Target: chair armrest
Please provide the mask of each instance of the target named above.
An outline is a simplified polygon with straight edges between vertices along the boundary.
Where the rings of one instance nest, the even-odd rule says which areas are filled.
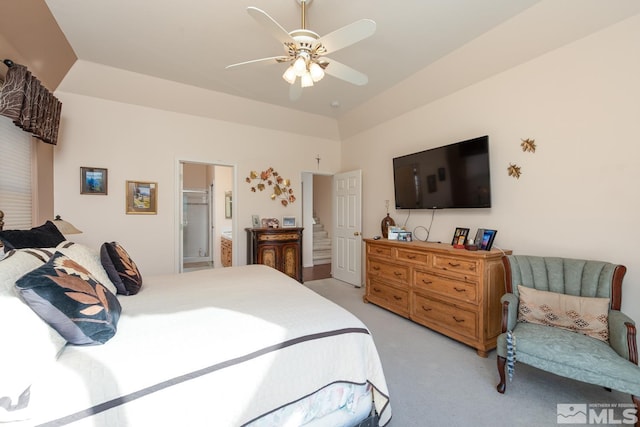
[[[519,299],[515,294],[511,293],[506,293],[501,297],[502,311],[502,331],[503,333],[509,330],[513,330],[515,327],[517,322],[517,318]]]
[[[609,327],[609,339],[611,347],[621,356],[628,360],[630,360],[634,363],[638,363],[637,347],[635,333],[635,322],[629,317],[620,311],[614,310],[610,310],[608,319]]]

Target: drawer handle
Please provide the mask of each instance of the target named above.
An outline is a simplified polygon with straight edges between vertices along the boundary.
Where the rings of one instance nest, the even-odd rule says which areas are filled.
[[[381,290],[375,287],[373,287],[373,290],[376,292],[381,292]]]
[[[394,275],[397,277],[403,276],[403,273],[402,272],[394,271]]]
[[[416,257],[416,256],[412,254],[408,255],[407,254],[407,258],[412,260],[417,258]]]
[[[465,321],[464,319],[459,319],[455,316],[452,316],[454,320],[458,323],[461,323]]]
[[[380,249],[376,249],[377,254],[378,253],[382,253],[383,251]]]
[[[398,295],[393,295],[393,298],[398,301],[403,299],[401,298],[403,297],[396,296]]]
[[[460,263],[455,263],[449,262],[448,264],[452,267],[459,267],[460,265]]]
[[[422,278],[422,282],[427,285],[429,285],[433,283],[434,282],[429,280],[423,279]]]
[[[380,270],[380,267],[378,266],[373,266],[372,269],[376,271]]]
[[[466,292],[466,289],[462,288],[454,287],[454,290],[458,292]]]
[[[422,309],[427,312],[432,311],[432,308],[424,307],[426,306],[422,305]]]

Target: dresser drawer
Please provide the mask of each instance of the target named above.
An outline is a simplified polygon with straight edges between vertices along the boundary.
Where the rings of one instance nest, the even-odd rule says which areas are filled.
[[[376,280],[368,280],[367,285],[367,297],[369,301],[387,308],[404,316],[408,316],[409,308],[409,302],[408,291],[406,290],[399,289]]]
[[[478,303],[478,283],[474,281],[453,280],[453,279],[432,274],[417,270],[414,272],[414,278],[413,287],[422,290],[435,293],[462,301],[474,303]]]
[[[433,325],[443,327],[461,335],[474,339],[478,336],[477,329],[477,315],[474,311],[470,311],[460,307],[437,300],[433,300],[417,293],[414,296],[414,303],[412,316],[428,325]]]
[[[388,279],[406,286],[409,284],[409,267],[398,264],[386,263],[369,257],[367,265],[367,275],[380,279]]]
[[[478,275],[478,261],[470,260],[460,258],[445,256],[437,254],[433,258],[433,267],[440,270],[466,274],[467,275]]]
[[[367,244],[367,254],[377,256],[377,257],[391,259],[392,257],[392,249],[391,247],[373,244]]]
[[[396,259],[400,261],[404,261],[418,264],[423,265],[428,265],[429,259],[429,253],[415,251],[404,249],[397,249]]]

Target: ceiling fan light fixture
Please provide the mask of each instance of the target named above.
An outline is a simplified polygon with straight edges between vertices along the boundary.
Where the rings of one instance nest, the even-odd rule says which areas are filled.
[[[285,81],[292,85],[295,83],[297,76],[296,72],[293,66],[291,64],[286,70],[282,76]]]
[[[299,55],[295,61],[293,65],[293,67],[295,71],[297,76],[302,77],[307,71],[307,64],[306,59],[303,55]]]
[[[304,87],[309,87],[313,86],[314,82],[312,77],[310,73],[308,72],[307,72],[301,76],[301,87],[306,88]]]
[[[319,81],[323,78],[325,74],[323,69],[322,68],[318,63],[314,62],[312,62],[309,67],[309,72],[314,82],[318,82]]]

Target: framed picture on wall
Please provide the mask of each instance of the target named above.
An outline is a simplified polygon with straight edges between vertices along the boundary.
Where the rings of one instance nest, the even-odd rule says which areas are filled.
[[[157,214],[157,183],[153,182],[133,181],[126,181],[126,214]]]
[[[107,195],[108,189],[108,172],[106,168],[82,167],[80,168],[81,176],[81,181],[80,194]]]

